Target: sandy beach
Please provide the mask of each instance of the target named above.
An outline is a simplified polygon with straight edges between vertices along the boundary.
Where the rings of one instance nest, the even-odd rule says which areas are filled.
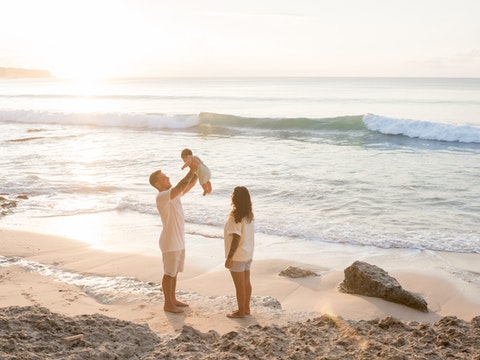
[[[259,259],[252,267],[253,298],[252,315],[244,319],[229,319],[225,315],[235,308],[234,290],[229,273],[220,266],[203,266],[187,255],[186,271],[179,275],[178,298],[190,305],[183,315],[164,313],[160,285],[162,273],[160,252],[147,256],[94,250],[84,243],[49,235],[0,229],[0,329],[1,333],[0,354],[1,359],[39,358],[77,359],[92,358],[151,359],[165,357],[173,358],[236,359],[262,358],[333,359],[339,358],[438,359],[447,358],[480,359],[480,275],[478,269],[480,255],[448,253],[428,254],[419,253],[413,261],[404,262],[392,251],[392,260],[373,254],[363,260],[381,267],[400,282],[403,288],[421,294],[428,304],[429,312],[425,313],[380,299],[341,293],[336,288],[344,278],[343,269],[328,266],[329,262],[319,259],[318,263],[301,263],[283,259]],[[316,272],[318,276],[296,279],[280,276],[279,272],[289,266],[296,266]],[[451,268],[434,266],[436,255],[451,264]]]

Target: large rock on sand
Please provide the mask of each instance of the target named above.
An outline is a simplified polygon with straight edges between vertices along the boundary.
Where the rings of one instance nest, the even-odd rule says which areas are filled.
[[[418,294],[407,291],[403,289],[396,279],[392,277],[382,269],[374,265],[359,261],[355,261],[353,264],[344,270],[345,278],[343,282],[339,285],[339,290],[346,293],[355,294],[381,298],[385,300],[405,305],[424,312],[428,312],[427,302]]]

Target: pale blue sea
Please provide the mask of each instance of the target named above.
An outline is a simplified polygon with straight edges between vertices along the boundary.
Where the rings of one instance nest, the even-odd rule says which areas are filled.
[[[155,191],[148,183],[148,174],[159,168],[169,175],[173,184],[182,178],[180,151],[188,146],[212,171],[213,194],[203,197],[199,185],[183,198],[187,227],[187,241],[208,254],[211,242],[222,245],[223,225],[230,208],[230,193],[237,184],[247,186],[251,193],[256,220],[257,253],[265,257],[287,257],[302,249],[331,246],[353,249],[403,249],[473,253],[480,253],[480,79],[401,78],[136,78],[78,82],[56,79],[0,80],[0,196],[19,202],[0,216],[0,228],[37,231],[71,237],[105,249],[138,252],[157,251],[161,224],[154,205]],[[222,253],[207,260],[222,262]],[[29,199],[16,199],[25,194]]]

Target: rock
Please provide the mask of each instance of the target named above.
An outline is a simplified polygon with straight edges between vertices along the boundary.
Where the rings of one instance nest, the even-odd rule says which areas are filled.
[[[284,276],[292,278],[302,278],[312,276],[319,276],[318,274],[314,272],[309,270],[305,270],[297,267],[290,266],[280,272],[279,274],[280,276]]]
[[[268,296],[266,297],[253,297],[252,300],[252,304],[263,307],[267,309],[282,309],[281,303],[276,299],[272,297]]]
[[[17,202],[13,200],[10,200],[2,196],[0,196],[0,215],[6,215],[13,212],[11,210],[17,206]]]
[[[353,264],[344,270],[345,278],[343,282],[339,285],[339,290],[346,293],[355,294],[381,298],[385,300],[405,305],[423,312],[428,312],[427,302],[418,294],[404,290],[395,278],[392,277],[382,269],[374,265],[359,261],[355,261]]]
[[[475,317],[470,323],[452,316],[445,317],[434,323],[410,322],[406,323],[391,317],[381,319],[353,321],[330,315],[325,315],[304,321],[291,321],[286,325],[278,325],[264,313],[256,311],[267,324],[261,325],[254,319],[241,321],[238,331],[233,331],[220,335],[214,330],[204,333],[185,324],[176,336],[158,334],[146,326],[97,314],[69,317],[51,312],[47,309],[34,306],[26,307],[0,307],[0,359],[10,360],[23,359],[77,360],[90,359],[154,360],[163,359],[177,360],[238,359],[395,359],[480,359],[480,316]],[[84,339],[66,343],[60,339],[84,333]]]

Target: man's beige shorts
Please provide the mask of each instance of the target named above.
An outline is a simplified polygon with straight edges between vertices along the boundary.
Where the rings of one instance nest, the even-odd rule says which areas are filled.
[[[177,276],[178,272],[182,272],[184,269],[185,253],[185,249],[176,251],[166,252],[163,253],[164,274],[173,277]]]

